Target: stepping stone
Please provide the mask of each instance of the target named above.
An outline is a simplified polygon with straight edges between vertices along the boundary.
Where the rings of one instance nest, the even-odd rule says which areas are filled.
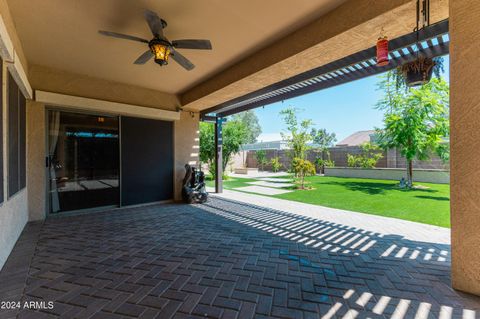
[[[285,188],[294,186],[294,184],[292,183],[276,183],[265,181],[256,181],[254,182],[248,182],[248,184],[260,186],[278,188]]]
[[[260,194],[263,195],[276,195],[283,194],[291,192],[290,190],[285,190],[272,188],[259,186],[247,186],[243,187],[235,188],[234,190],[247,192]]]

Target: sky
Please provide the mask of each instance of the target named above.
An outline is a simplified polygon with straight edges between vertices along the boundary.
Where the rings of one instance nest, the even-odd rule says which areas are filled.
[[[257,115],[262,129],[262,134],[265,141],[270,140],[286,129],[285,126],[279,114],[281,110],[290,106],[300,109],[299,118],[305,118],[312,119],[316,128],[324,128],[329,132],[334,132],[337,137],[337,142],[355,132],[363,130],[370,130],[382,126],[383,112],[374,108],[383,93],[376,88],[379,81],[379,75],[366,78],[334,87],[301,96],[255,109]],[[442,76],[449,82],[449,61],[448,56],[444,58],[444,68],[446,72]],[[258,139],[261,140],[262,136]]]

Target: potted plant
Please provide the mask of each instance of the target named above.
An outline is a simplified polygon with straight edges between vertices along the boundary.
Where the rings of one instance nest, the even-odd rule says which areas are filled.
[[[406,85],[410,87],[417,86],[425,84],[429,82],[432,76],[436,62],[432,59],[419,56],[416,60],[405,64],[401,68],[401,72],[403,75]]]

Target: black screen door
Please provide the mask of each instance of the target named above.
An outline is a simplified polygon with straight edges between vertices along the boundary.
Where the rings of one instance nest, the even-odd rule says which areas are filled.
[[[173,199],[173,123],[165,121],[127,117],[121,117],[121,155],[122,205],[132,205]]]
[[[48,155],[47,160],[49,180],[49,199],[50,213],[83,209],[106,206],[119,206],[119,150],[118,117],[110,117],[55,111],[48,111]]]

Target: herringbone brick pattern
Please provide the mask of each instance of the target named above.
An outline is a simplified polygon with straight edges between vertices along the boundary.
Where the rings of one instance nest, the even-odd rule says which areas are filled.
[[[23,309],[17,313],[19,318],[315,318],[476,318],[480,309],[479,298],[460,294],[450,288],[450,251],[448,245],[414,242],[395,235],[383,235],[315,219],[212,197],[206,205],[161,205],[47,220],[41,229],[22,297],[24,301],[54,301],[54,308],[37,311]]]

